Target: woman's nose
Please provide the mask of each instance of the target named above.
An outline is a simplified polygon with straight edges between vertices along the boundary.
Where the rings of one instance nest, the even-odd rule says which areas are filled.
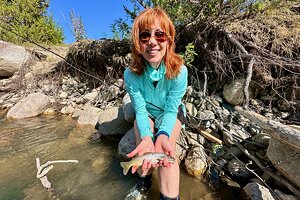
[[[154,36],[151,36],[149,42],[150,45],[156,45],[157,43],[157,42]]]

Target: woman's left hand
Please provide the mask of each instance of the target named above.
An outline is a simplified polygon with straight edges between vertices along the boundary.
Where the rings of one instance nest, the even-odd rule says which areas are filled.
[[[164,153],[175,158],[176,156],[168,137],[169,136],[163,135],[159,135],[157,139],[156,138],[155,147],[155,151],[158,152]],[[159,162],[160,167],[161,166],[169,168],[171,167],[171,163],[166,159],[165,159]]]

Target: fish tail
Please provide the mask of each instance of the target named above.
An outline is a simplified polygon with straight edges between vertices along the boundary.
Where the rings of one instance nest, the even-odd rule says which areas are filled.
[[[123,169],[123,173],[125,176],[128,172],[130,168],[130,163],[128,162],[121,162],[120,164]]]

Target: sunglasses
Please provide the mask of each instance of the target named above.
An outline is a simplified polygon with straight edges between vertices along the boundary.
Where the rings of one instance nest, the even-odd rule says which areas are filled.
[[[157,42],[161,43],[165,42],[168,38],[166,33],[162,31],[156,31],[154,34],[154,38],[155,38]],[[151,32],[147,31],[144,31],[139,34],[139,38],[140,42],[144,44],[148,42],[149,42],[149,41],[152,36]]]

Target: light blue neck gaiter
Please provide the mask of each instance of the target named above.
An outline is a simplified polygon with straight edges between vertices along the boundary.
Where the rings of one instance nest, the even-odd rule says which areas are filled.
[[[160,79],[164,78],[166,71],[166,70],[163,60],[160,65],[157,69],[152,68],[150,64],[147,61],[146,64],[146,73],[147,73],[149,77],[151,82],[159,81]]]

